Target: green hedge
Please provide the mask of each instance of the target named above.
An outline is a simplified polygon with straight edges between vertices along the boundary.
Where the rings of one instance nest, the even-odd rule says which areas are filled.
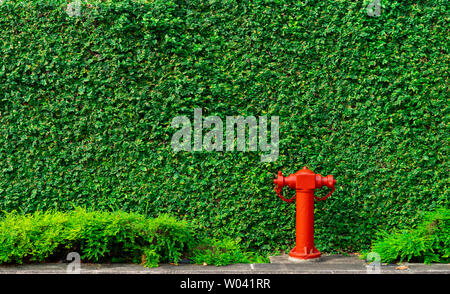
[[[78,208],[69,212],[47,211],[37,211],[32,214],[7,213],[4,217],[0,218],[0,263],[12,263],[37,262],[57,260],[65,260],[69,252],[78,252],[82,262],[95,262],[116,261],[142,263],[148,266],[157,266],[159,262],[178,262],[182,256],[191,251],[196,243],[193,226],[185,221],[180,221],[166,215],[162,215],[154,219],[150,219],[138,214],[119,211],[112,212],[90,211]]]
[[[321,251],[352,251],[367,249],[376,230],[413,222],[418,211],[449,205],[448,152],[449,146],[448,75],[449,53],[447,23],[449,12],[449,1],[384,1],[380,16],[367,16],[367,1],[166,1],[83,1],[80,16],[69,16],[66,11],[67,1],[19,1],[5,0],[0,8],[0,209],[29,212],[46,209],[66,210],[78,205],[99,209],[122,209],[156,216],[161,213],[170,213],[184,219],[194,219],[212,234],[239,237],[246,246],[263,250],[291,249],[294,242],[294,205],[288,205],[276,197],[272,181],[277,171],[294,172],[305,165],[322,175],[333,174],[338,182],[336,192],[327,200],[316,204],[316,246]],[[204,116],[217,115],[224,119],[227,115],[280,116],[280,158],[274,163],[260,163],[260,152],[173,152],[169,141],[175,130],[170,127],[171,120],[178,115],[193,117],[193,108],[202,108]],[[317,192],[323,197],[327,190]]]
[[[216,239],[204,238],[204,232],[198,230],[196,223],[181,221],[167,215],[162,215],[152,219],[136,213],[129,213],[118,210],[113,212],[99,211],[77,208],[69,212],[51,211],[39,211],[29,214],[21,214],[14,211],[0,217],[0,263],[19,264],[23,263],[66,260],[69,253],[74,252],[78,253],[82,262],[130,262],[139,263],[149,267],[155,267],[161,262],[166,263],[170,262],[177,264],[182,258],[189,259],[198,264],[226,265],[232,263],[245,263],[268,262],[267,258],[243,249],[238,240],[226,238],[220,240]]]

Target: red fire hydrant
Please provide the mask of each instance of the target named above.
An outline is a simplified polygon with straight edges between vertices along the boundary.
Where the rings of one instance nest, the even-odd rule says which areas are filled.
[[[330,196],[334,191],[336,182],[332,175],[324,177],[311,171],[305,166],[303,169],[286,177],[283,176],[281,171],[278,172],[278,177],[274,180],[276,193],[281,199],[287,202],[293,202],[296,198],[296,246],[290,251],[289,256],[291,260],[303,260],[317,258],[322,254],[314,247],[314,199],[319,200],[324,200]],[[281,191],[284,185],[296,190],[296,194],[292,199],[287,199],[282,196]],[[325,197],[321,198],[314,196],[314,189],[323,187],[324,185],[332,189]]]

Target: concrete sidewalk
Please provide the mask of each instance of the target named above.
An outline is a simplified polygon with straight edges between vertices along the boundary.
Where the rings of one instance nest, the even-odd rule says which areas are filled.
[[[381,264],[379,270],[368,268],[366,262],[360,259],[356,256],[328,255],[323,256],[320,261],[312,262],[293,263],[285,256],[270,257],[270,263],[266,264],[236,264],[218,267],[209,265],[205,266],[201,265],[187,264],[173,265],[163,264],[156,268],[146,268],[140,265],[134,264],[91,264],[81,263],[80,269],[80,273],[85,274],[365,274],[372,273],[393,274],[450,274],[450,264],[435,264],[429,265],[414,263],[403,263],[400,265],[395,264],[387,265]],[[67,274],[68,263],[60,263],[48,263],[17,265],[4,265],[0,266],[0,274]]]

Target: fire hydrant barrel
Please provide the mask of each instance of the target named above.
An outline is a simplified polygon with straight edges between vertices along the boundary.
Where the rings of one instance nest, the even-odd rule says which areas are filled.
[[[313,258],[320,257],[320,253],[314,246],[314,190],[296,190],[296,245],[289,254],[290,257],[302,259],[309,259]]]

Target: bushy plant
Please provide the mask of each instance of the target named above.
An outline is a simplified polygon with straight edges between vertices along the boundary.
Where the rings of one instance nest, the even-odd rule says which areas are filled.
[[[226,237],[221,239],[213,238],[208,238],[202,241],[193,251],[192,260],[198,264],[210,264],[220,266],[236,263],[264,263],[268,262],[268,259],[253,252],[249,252],[242,247],[239,241]]]
[[[36,212],[32,214],[6,213],[0,220],[0,263],[7,263],[40,262],[55,259],[64,259],[68,252],[79,252],[82,260],[86,262],[96,262],[115,261],[143,263],[147,266],[155,266],[160,262],[169,262],[178,263],[183,253],[190,251],[195,241],[192,226],[167,215],[162,215],[153,219],[134,213],[128,213],[121,211],[110,212],[102,211],[89,211],[85,209],[78,208],[73,211],[65,213],[56,211]]]
[[[413,228],[409,228],[395,229],[390,232],[381,231],[378,235],[378,239],[372,245],[372,251],[379,254],[382,262],[386,262],[390,263],[395,262],[409,261],[414,262],[423,262],[429,264],[433,262],[446,263],[450,262],[450,209],[443,208],[435,211],[424,213],[422,221]]]
[[[78,208],[70,212],[48,211],[37,211],[31,214],[21,214],[16,212],[6,213],[0,218],[0,263],[42,262],[47,261],[63,260],[69,252],[79,252],[82,262],[129,262],[140,263],[149,267],[157,266],[161,262],[177,264],[182,257],[192,259],[195,263],[221,265],[236,263],[263,262],[268,261],[255,253],[244,250],[238,241],[227,238],[222,240],[198,237],[206,233],[197,230],[195,226],[185,221],[181,221],[167,215],[162,215],[153,219],[134,213],[119,211],[110,212],[106,211],[90,211],[83,208]]]

